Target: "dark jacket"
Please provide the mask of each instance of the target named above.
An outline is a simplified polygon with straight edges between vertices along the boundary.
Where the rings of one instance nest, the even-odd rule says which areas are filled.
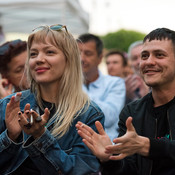
[[[133,117],[133,124],[135,128],[138,135],[144,136],[150,138],[150,149],[149,156],[145,157],[137,154],[126,158],[120,161],[109,161],[103,164],[102,165],[102,175],[151,175],[153,161],[160,160],[165,161],[163,162],[167,167],[165,171],[161,170],[159,175],[175,175],[175,99],[172,104],[167,111],[167,115],[169,126],[170,139],[163,138],[161,139],[155,139],[156,135],[157,121],[153,116],[153,105],[152,94],[150,93],[144,97],[125,106],[120,115],[119,124],[119,136],[123,136],[126,132],[126,128],[125,124],[126,120],[129,116]]]

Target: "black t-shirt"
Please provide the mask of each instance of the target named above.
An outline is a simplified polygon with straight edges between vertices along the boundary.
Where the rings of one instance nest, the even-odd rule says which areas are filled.
[[[157,132],[156,139],[169,139],[169,126],[167,112],[170,106],[174,101],[174,99],[172,100],[166,104],[158,107],[153,108],[154,116],[156,118],[157,122],[157,129],[156,134]],[[169,167],[174,166],[172,162],[171,161],[167,159],[168,160],[162,159],[164,160],[159,159],[161,160],[154,160],[153,163],[152,171],[152,175],[160,174],[161,171],[163,173]],[[166,160],[166,164],[165,162]]]
[[[10,174],[11,175],[41,175],[40,171],[38,169],[35,165],[30,158],[29,156],[20,166],[16,171]],[[56,109],[54,104],[47,102],[43,100],[42,101],[43,106],[44,108],[48,107],[46,108],[50,109],[50,114],[49,118],[51,118],[54,114]],[[44,113],[44,111],[39,107],[40,116],[41,115],[45,114]]]

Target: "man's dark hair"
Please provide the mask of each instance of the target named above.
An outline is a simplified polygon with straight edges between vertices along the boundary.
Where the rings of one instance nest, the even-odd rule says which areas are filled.
[[[96,44],[96,49],[99,57],[102,53],[103,51],[103,43],[101,39],[99,37],[92,34],[86,33],[88,34],[83,34],[78,37],[77,42],[84,43],[91,41],[94,41]]]
[[[8,69],[8,63],[10,63],[13,58],[17,56],[23,52],[27,50],[27,42],[25,41],[23,41],[19,39],[17,40],[9,41],[0,46],[0,73],[5,73],[3,74],[7,73]]]
[[[118,50],[111,50],[108,52],[107,53],[105,56],[105,58],[106,60],[109,56],[114,55],[120,55],[122,58],[122,62],[124,67],[127,66],[127,59],[124,54],[124,53]]]
[[[143,41],[144,43],[147,39],[148,41],[157,40],[163,40],[167,39],[172,41],[172,42],[175,47],[175,31],[165,28],[158,28],[152,31],[147,35],[145,37]]]

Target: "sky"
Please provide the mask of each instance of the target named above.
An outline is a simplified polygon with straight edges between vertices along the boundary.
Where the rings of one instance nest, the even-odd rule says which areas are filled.
[[[175,0],[79,0],[84,10],[89,13],[89,19],[90,25],[89,32],[102,35],[106,34],[109,32],[114,32],[120,29],[133,30],[140,31],[138,32],[148,33],[153,30],[160,27],[165,27],[170,29],[175,30],[175,24],[174,20],[175,14]]]

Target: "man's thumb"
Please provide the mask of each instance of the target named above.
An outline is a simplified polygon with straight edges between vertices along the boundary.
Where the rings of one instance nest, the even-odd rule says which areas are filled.
[[[132,117],[128,117],[126,121],[126,126],[128,131],[135,131],[135,129],[132,123],[133,118]]]

